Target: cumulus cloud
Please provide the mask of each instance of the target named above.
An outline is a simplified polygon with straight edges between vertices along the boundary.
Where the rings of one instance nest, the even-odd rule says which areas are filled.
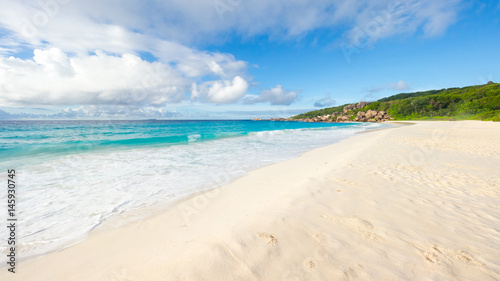
[[[0,57],[0,102],[5,105],[125,105],[160,106],[187,100],[220,104],[238,103],[246,94],[250,84],[246,79],[238,75],[228,79],[226,73],[233,73],[239,66],[231,67],[239,63],[230,56],[222,54],[205,55],[208,71],[220,78],[199,83],[196,79],[206,77],[206,72],[193,73],[185,67],[181,69],[178,64],[173,66],[160,62],[148,62],[133,54],[126,53],[119,56],[109,54],[99,50],[93,54],[71,57],[57,47],[45,50],[35,49],[33,59],[5,58]],[[287,91],[279,85],[272,89],[262,91],[259,96],[245,97],[246,104],[269,102],[273,105],[289,105],[297,98],[296,92]]]
[[[192,83],[201,81],[210,86],[207,100],[219,103],[237,102],[238,98],[243,96],[248,87],[247,74],[248,63],[236,59],[232,54],[202,51],[184,45],[171,40],[162,39],[157,33],[145,35],[142,24],[149,25],[137,11],[145,6],[139,2],[104,4],[96,1],[92,3],[73,1],[54,0],[35,4],[25,1],[2,3],[9,8],[0,10],[0,33],[10,35],[2,38],[0,52],[0,102],[5,105],[18,105],[35,104],[54,105],[137,104],[159,106],[168,103],[176,103],[188,98]],[[4,55],[14,53],[21,46],[34,48],[34,55],[32,59],[21,59]],[[155,62],[149,62],[138,57],[140,52],[149,52],[159,59]],[[229,86],[228,81],[237,83]]]
[[[191,95],[191,99],[194,101],[207,101],[211,103],[222,104],[233,103],[239,100],[247,91],[249,86],[248,82],[239,76],[235,76],[232,80],[217,81],[205,82],[198,86],[195,82],[192,86]]]
[[[58,48],[52,48],[48,50],[35,50],[33,60],[24,60],[12,57],[6,58],[0,58],[0,101],[5,105],[31,104],[50,105],[64,105],[121,104],[163,105],[168,102],[178,102],[184,98],[184,94],[189,88],[191,81],[170,66],[160,62],[148,62],[133,54],[124,54],[120,56],[113,56],[97,50],[93,55],[70,58]]]
[[[272,105],[290,105],[296,100],[298,96],[296,91],[289,91],[284,89],[281,85],[277,85],[277,86],[273,88],[268,90],[264,90],[257,96],[253,95],[249,95],[244,98],[244,103],[249,104],[261,103],[268,102]]]
[[[314,103],[314,107],[327,107],[332,106],[336,104],[336,101],[332,99],[328,96],[329,97],[325,97],[318,100]]]

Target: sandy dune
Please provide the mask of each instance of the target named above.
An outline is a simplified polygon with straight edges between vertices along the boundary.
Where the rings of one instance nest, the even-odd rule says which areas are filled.
[[[500,123],[466,121],[462,122],[424,122],[361,134],[339,143],[311,151],[298,158],[266,167],[216,190],[191,197],[148,219],[122,227],[92,234],[86,241],[62,251],[19,264],[17,274],[11,274],[2,268],[0,280],[286,280],[500,280]]]

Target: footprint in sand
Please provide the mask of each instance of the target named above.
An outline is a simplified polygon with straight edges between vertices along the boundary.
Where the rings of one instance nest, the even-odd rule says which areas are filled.
[[[425,257],[428,262],[440,264],[442,262],[449,261],[453,259],[458,260],[465,263],[471,264],[476,266],[485,267],[485,265],[476,259],[469,253],[461,250],[454,251],[454,250],[436,246],[434,246],[428,251],[423,253]]]
[[[432,263],[439,263],[438,257],[433,253],[425,252],[424,255],[427,260],[428,261]]]
[[[317,232],[319,233],[312,234],[311,237],[316,241],[321,244],[323,244],[325,240],[324,234],[321,232]]]
[[[270,234],[262,232],[261,233],[257,233],[258,237],[267,239],[267,243],[272,246],[276,246],[278,243],[277,237],[273,234]]]
[[[381,237],[375,233],[375,229],[373,225],[367,220],[355,217],[347,218],[338,218],[332,217],[325,215],[321,215],[321,217],[330,220],[335,223],[341,226],[347,230],[362,237],[363,238],[369,240],[381,240]]]
[[[459,250],[455,252],[455,258],[463,262],[467,263],[471,263],[477,266],[484,267],[485,267],[485,265],[477,260],[470,254],[466,252]]]
[[[315,261],[309,260],[306,262],[304,263],[306,264],[304,264],[307,269],[312,270],[316,268],[316,264],[313,262]]]

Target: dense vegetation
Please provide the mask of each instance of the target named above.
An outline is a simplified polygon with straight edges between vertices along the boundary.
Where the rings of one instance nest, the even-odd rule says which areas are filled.
[[[336,107],[334,107],[326,108],[318,110],[312,111],[295,116],[291,117],[294,119],[299,119],[312,118],[318,116],[330,115],[331,114],[335,112],[341,112],[343,111],[343,107],[347,105],[348,104]]]
[[[473,86],[461,88],[453,88],[412,93],[404,93],[384,98],[372,103],[360,110],[364,111],[371,109],[387,111],[390,116],[398,120],[447,119],[464,120],[468,119],[500,121],[500,84],[494,83],[492,84]],[[307,118],[341,112],[345,105],[329,108],[309,112],[292,117],[293,119]]]

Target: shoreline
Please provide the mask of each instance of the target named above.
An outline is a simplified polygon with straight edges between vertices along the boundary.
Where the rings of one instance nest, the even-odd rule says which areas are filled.
[[[241,175],[234,178],[228,178],[228,173],[218,174],[218,175],[224,177],[221,179],[217,179],[213,186],[208,186],[203,190],[192,193],[188,192],[176,195],[171,198],[165,198],[164,200],[155,202],[151,204],[132,208],[123,212],[114,214],[111,216],[106,218],[96,225],[88,232],[75,237],[75,238],[66,242],[55,248],[39,253],[27,255],[22,255],[25,253],[21,253],[17,259],[18,262],[24,262],[38,259],[51,254],[65,250],[85,241],[90,236],[105,231],[125,226],[151,217],[157,214],[171,210],[171,208],[184,201],[196,196],[228,184],[235,180],[247,176],[245,175]],[[246,173],[263,168],[267,166],[282,162],[299,157],[308,151],[324,146],[325,145],[307,150],[291,158],[272,163],[259,167],[244,171]],[[351,137],[358,133],[374,130],[370,128],[365,128],[364,131],[356,132],[352,136],[342,137],[340,140]],[[333,144],[339,141],[337,139]],[[391,126],[385,126],[386,128]]]
[[[418,244],[405,241],[419,235],[411,232],[423,226],[423,232],[431,232],[433,227],[410,223],[408,230],[396,227],[406,224],[395,212],[386,218],[370,215],[378,209],[403,205],[416,212],[413,205],[406,206],[411,199],[432,209],[438,207],[421,199],[412,189],[400,191],[396,188],[413,180],[424,186],[434,184],[425,179],[416,180],[413,174],[419,171],[395,169],[401,166],[419,167],[453,157],[449,150],[458,153],[472,153],[471,160],[498,163],[498,152],[456,143],[449,147],[438,138],[428,148],[415,141],[414,130],[430,134],[435,130],[441,130],[443,137],[453,139],[452,132],[480,132],[473,127],[484,128],[481,134],[496,134],[490,129],[500,124],[479,125],[480,121],[432,122],[419,121],[413,126],[397,126],[370,131],[370,134],[357,134],[333,144],[311,150],[298,157],[254,170],[222,187],[195,193],[178,200],[165,210],[141,220],[117,228],[91,232],[85,240],[68,248],[38,258],[22,261],[19,265],[19,274],[7,275],[3,266],[0,276],[21,280],[56,280],[61,276],[69,280],[163,280],[167,277],[182,280],[196,280],[201,277],[216,280],[233,280],[229,277],[242,276],[243,281],[267,277],[272,280],[290,280],[308,278],[323,280],[352,273],[360,279],[379,277],[403,277],[402,272],[390,272],[392,257],[386,252],[386,265],[376,262],[380,257],[379,246],[394,237],[398,241],[386,250],[397,255],[414,253],[399,263],[413,266],[415,271],[431,273],[434,266],[441,264],[457,267],[456,272],[460,277],[478,273],[487,280],[500,277],[500,269],[491,265],[491,255],[479,250],[485,246],[476,241],[474,249],[450,249],[463,243],[445,243],[436,238],[432,246],[425,246],[429,239],[419,239]],[[388,137],[403,154],[407,145],[417,147],[416,151],[428,158],[420,162],[408,152],[406,161],[390,158],[391,150],[386,147]],[[372,168],[366,165],[366,158],[377,160],[386,156],[394,169]],[[484,191],[490,204],[498,201],[498,191]],[[376,194],[370,184],[387,186],[380,196]],[[451,280],[452,276],[434,267],[436,276]],[[500,242],[497,238],[489,245],[500,254]],[[492,211],[490,220],[500,219],[500,211]],[[390,197],[391,193],[404,195],[402,201]],[[392,174],[395,170],[402,179],[396,180]],[[408,210],[395,208],[404,215],[408,215]],[[380,204],[385,197],[390,198],[385,206]],[[354,249],[354,253],[347,255],[346,248]],[[432,216],[422,210],[426,218],[432,220]],[[430,153],[435,147],[440,148],[438,152]],[[460,228],[457,221],[451,228]],[[352,202],[364,202],[361,207]],[[352,262],[356,256],[361,262]],[[449,265],[448,258],[456,261]],[[439,187],[446,190],[447,184]]]

